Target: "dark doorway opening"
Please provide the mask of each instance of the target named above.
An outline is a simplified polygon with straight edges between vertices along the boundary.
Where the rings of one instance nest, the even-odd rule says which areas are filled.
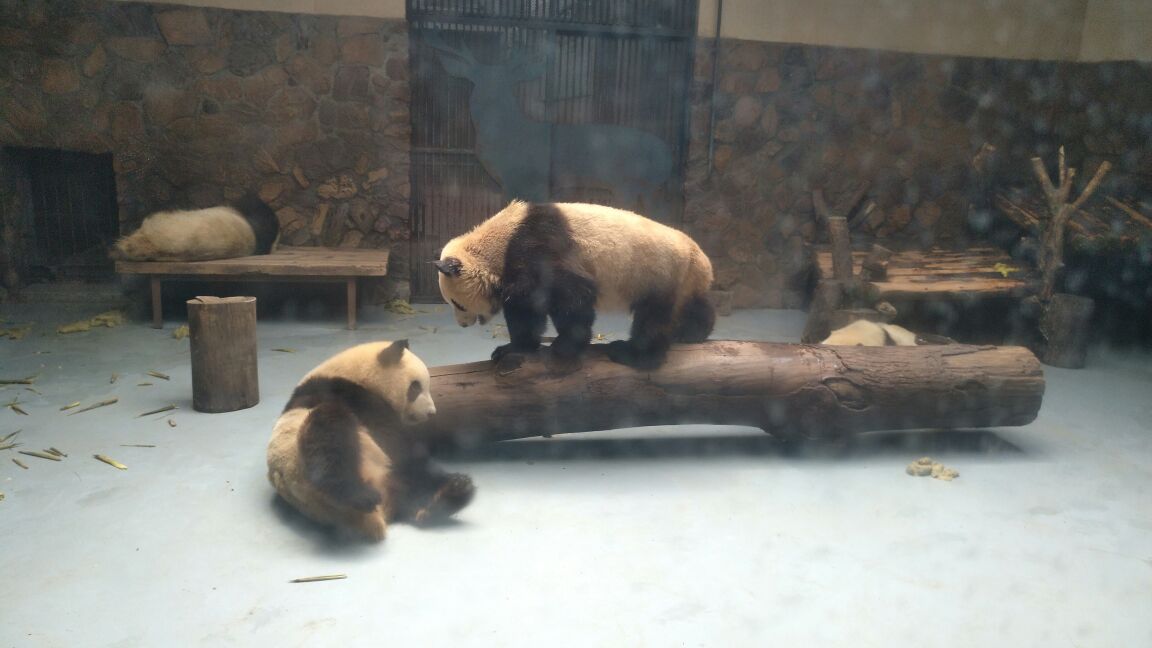
[[[51,149],[9,147],[4,150],[16,194],[14,266],[23,283],[54,281],[103,281],[114,277],[113,266],[106,249],[120,234],[112,154],[95,154]]]

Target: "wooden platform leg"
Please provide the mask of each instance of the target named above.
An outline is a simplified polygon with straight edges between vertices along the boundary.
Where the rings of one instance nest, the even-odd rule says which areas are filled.
[[[356,317],[357,281],[355,277],[346,278],[347,308],[347,328],[354,331],[357,327]]]
[[[151,300],[152,314],[152,328],[159,329],[163,328],[162,319],[161,282],[161,278],[156,275],[150,275]]]

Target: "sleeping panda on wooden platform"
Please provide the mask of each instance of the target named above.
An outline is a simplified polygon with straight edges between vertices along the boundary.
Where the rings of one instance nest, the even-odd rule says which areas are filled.
[[[558,335],[550,347],[552,363],[561,370],[577,366],[580,354],[589,344],[597,310],[632,311],[631,339],[609,343],[608,354],[614,361],[643,369],[660,367],[672,342],[699,342],[706,339],[713,329],[716,314],[707,294],[714,276],[708,257],[687,234],[628,211],[598,205],[575,203],[530,203],[515,201],[471,231],[446,243],[437,264],[441,296],[454,307],[457,321],[462,327],[485,322],[503,310],[512,342],[498,347],[491,356],[495,361],[510,353],[535,351],[550,316]]]
[[[431,464],[422,444],[412,436],[411,425],[425,420],[436,412],[429,390],[429,373],[424,363],[408,349],[407,340],[392,342],[375,342],[355,346],[331,357],[304,376],[277,421],[267,451],[268,479],[282,498],[306,516],[319,523],[345,529],[372,541],[384,539],[389,522],[407,520],[419,523],[453,515],[469,503],[475,491],[468,475],[446,473]]]
[[[840,346],[915,346],[921,343],[916,334],[900,326],[886,323],[879,323],[866,320],[858,320],[831,332],[820,344]]]
[[[270,207],[254,195],[247,195],[231,206],[220,206],[203,209],[158,212],[147,216],[136,231],[122,238],[113,245],[110,254],[113,259],[127,261],[198,261],[267,254],[274,251],[279,238],[279,225],[277,217]]]

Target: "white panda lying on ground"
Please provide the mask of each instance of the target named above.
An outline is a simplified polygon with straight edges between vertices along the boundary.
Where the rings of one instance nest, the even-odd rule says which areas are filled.
[[[365,343],[336,354],[309,372],[299,383],[274,428],[267,455],[269,481],[283,499],[315,522],[353,531],[370,540],[383,540],[390,522],[407,519],[418,523],[451,516],[469,503],[475,491],[469,476],[443,472],[431,464],[422,445],[411,436],[411,425],[425,420],[436,411],[429,389],[429,370],[403,341]]]
[[[254,195],[247,195],[231,206],[221,206],[195,210],[157,212],[146,217],[138,229],[115,243],[110,252],[112,259],[130,261],[197,261],[229,258],[270,253],[274,251],[279,238],[279,224],[276,215],[269,206]]]
[[[858,320],[832,332],[821,344],[844,346],[914,346],[918,344],[916,334],[900,326],[863,320]]]
[[[654,368],[662,364],[672,342],[699,342],[709,337],[716,317],[707,293],[714,277],[709,259],[687,234],[628,211],[598,205],[574,203],[528,203],[515,201],[471,231],[448,242],[436,263],[442,297],[455,308],[456,321],[462,326],[486,322],[503,309],[511,342],[497,348],[492,355],[494,361],[512,352],[531,352],[538,348],[549,316],[558,334],[550,349],[553,361],[561,367],[572,367],[590,342],[596,310],[623,310],[633,312],[630,340],[612,342],[607,349],[612,360],[639,368]]]

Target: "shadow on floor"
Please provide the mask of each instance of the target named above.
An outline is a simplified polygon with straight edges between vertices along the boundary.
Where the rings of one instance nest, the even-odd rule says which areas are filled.
[[[469,448],[457,447],[439,447],[434,450],[435,457],[457,461],[559,461],[617,459],[662,459],[666,458],[764,456],[794,459],[849,459],[880,456],[917,456],[940,452],[991,455],[1023,455],[1026,451],[989,430],[955,429],[868,433],[836,441],[795,441],[779,439],[770,435],[715,435],[684,437],[660,437],[605,439],[580,439],[568,434],[561,439],[534,438],[488,444]]]

